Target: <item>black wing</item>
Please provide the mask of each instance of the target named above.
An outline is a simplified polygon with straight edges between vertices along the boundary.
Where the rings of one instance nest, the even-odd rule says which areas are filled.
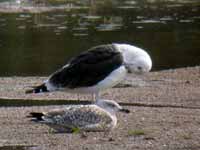
[[[82,53],[78,56],[74,58],[70,61],[68,66],[62,68],[56,72],[50,77],[49,82],[55,86],[60,87],[66,87],[70,88],[85,87],[94,85],[105,78],[107,76],[114,70],[120,66],[121,66],[123,62],[123,58],[120,52],[116,50],[114,46],[110,44],[111,45],[102,45],[92,48],[87,51]]]

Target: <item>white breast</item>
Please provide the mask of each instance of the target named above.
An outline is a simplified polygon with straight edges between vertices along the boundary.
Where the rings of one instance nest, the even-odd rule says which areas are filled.
[[[104,89],[109,88],[114,86],[124,79],[126,75],[127,72],[124,66],[122,66],[112,72],[111,73],[111,74],[104,79],[105,80],[100,81],[97,85],[99,89]]]

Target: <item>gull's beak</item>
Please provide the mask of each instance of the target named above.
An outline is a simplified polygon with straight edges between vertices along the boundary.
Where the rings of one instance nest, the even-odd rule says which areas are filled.
[[[129,69],[127,69],[128,73],[132,73],[133,72]]]
[[[121,112],[126,113],[130,113],[130,110],[122,108],[123,109],[118,110]]]
[[[134,74],[139,75],[143,75],[145,72],[140,71],[142,72],[137,72]]]
[[[132,73],[131,69],[130,69],[128,64],[126,63],[124,63],[124,65],[128,73]]]

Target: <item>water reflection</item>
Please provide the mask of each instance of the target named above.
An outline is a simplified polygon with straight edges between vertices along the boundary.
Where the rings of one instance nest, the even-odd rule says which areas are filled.
[[[156,20],[150,19],[148,20],[143,20],[137,21],[133,21],[134,24],[144,24],[149,23],[147,24],[158,23],[167,23],[164,21]]]
[[[50,0],[43,5],[39,4],[28,3],[24,0],[23,4],[20,4],[22,8],[37,6],[37,8],[42,7],[41,10],[51,8],[55,10],[51,12],[39,13],[18,13],[14,14],[0,13],[0,76],[13,75],[46,75],[52,72],[66,62],[71,57],[93,46],[101,44],[117,42],[124,42],[134,44],[147,50],[153,58],[154,70],[187,66],[198,65],[200,58],[200,47],[199,43],[200,37],[200,30],[199,26],[200,22],[200,2],[196,0],[187,1],[185,0],[180,1],[136,0],[129,0],[125,1],[115,0],[101,0],[69,1],[71,2],[63,1],[58,2]],[[8,6],[9,1],[4,1],[0,3],[0,11],[5,10],[8,8],[13,8],[14,3]],[[69,8],[62,11],[58,10],[58,8]],[[32,9],[24,9],[30,11]]]

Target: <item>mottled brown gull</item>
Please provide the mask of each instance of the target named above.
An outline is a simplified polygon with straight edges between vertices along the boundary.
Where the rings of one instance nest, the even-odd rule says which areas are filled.
[[[29,116],[27,117],[31,117],[32,121],[48,125],[54,129],[59,132],[73,132],[74,130],[89,131],[107,131],[111,130],[116,127],[117,123],[117,121],[116,112],[121,111],[119,112],[129,113],[129,110],[127,109],[122,108],[119,104],[114,101],[108,100],[99,100],[94,103],[96,104],[82,105],[73,105],[67,106],[61,109],[55,109],[51,110],[48,112],[31,112]]]

